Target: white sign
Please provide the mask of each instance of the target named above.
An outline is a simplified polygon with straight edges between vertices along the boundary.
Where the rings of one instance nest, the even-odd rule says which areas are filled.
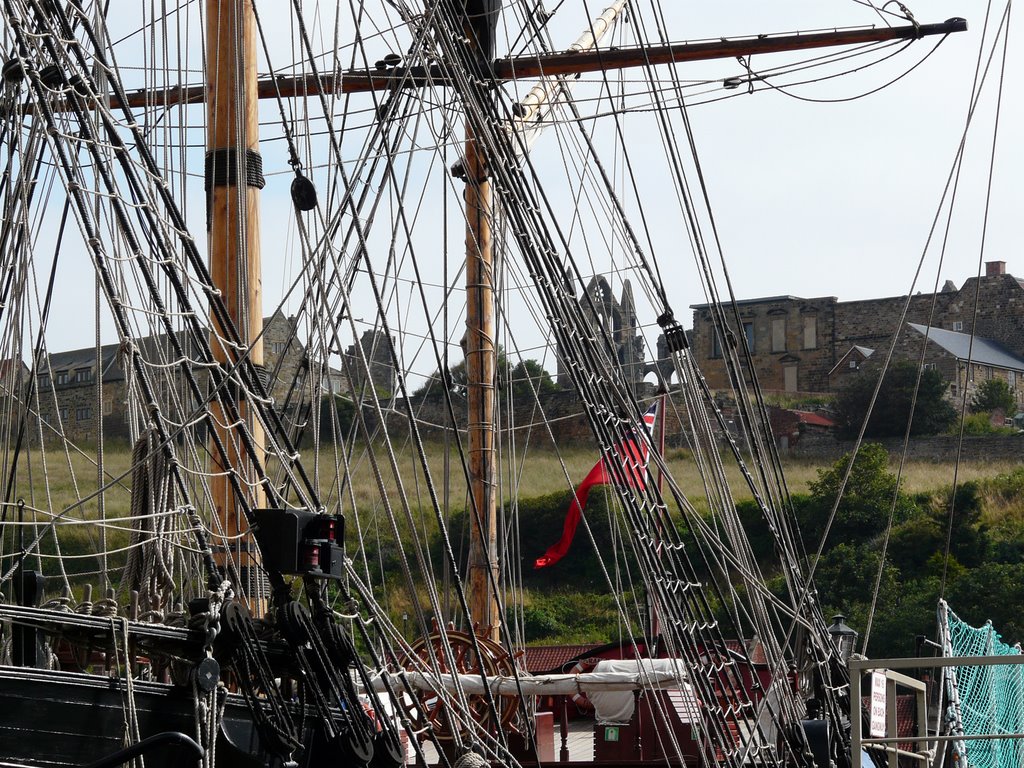
[[[881,738],[886,737],[886,714],[887,680],[885,672],[872,672],[871,700],[870,709],[870,736]]]

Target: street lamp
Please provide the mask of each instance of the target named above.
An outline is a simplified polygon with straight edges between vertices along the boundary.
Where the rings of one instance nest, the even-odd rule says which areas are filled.
[[[827,630],[843,661],[848,661],[854,649],[858,635],[857,631],[846,625],[844,621],[846,617],[841,614],[836,614],[833,618],[833,623]]]

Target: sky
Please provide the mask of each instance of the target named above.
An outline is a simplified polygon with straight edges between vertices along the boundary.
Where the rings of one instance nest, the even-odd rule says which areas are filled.
[[[841,78],[780,91],[734,92],[734,98],[691,107],[690,118],[730,278],[739,299],[774,295],[837,296],[840,301],[901,294],[951,280],[958,285],[977,272],[982,260],[1004,260],[1010,271],[1024,276],[1024,259],[1019,252],[1024,154],[1013,139],[1023,132],[1020,46],[1008,56],[984,252],[981,246],[1000,58],[998,51],[966,148],[955,215],[941,269],[934,245],[917,283],[913,282],[964,128],[987,8],[980,0],[934,0],[913,9],[922,24],[965,16],[971,29],[946,40],[921,66],[887,87],[932,50],[938,38],[923,40],[889,62]],[[715,0],[661,0],[668,39],[693,40],[882,23],[874,8],[856,0]],[[706,301],[695,264],[679,228],[679,216],[653,206],[644,213],[651,222],[659,260],[677,316],[689,327],[689,305]],[[283,235],[291,216],[285,176],[272,176],[264,192],[263,249],[266,312],[274,309],[296,267],[295,243]],[[651,115],[624,116],[624,132],[641,178],[655,193],[666,178]],[[547,1],[557,11],[549,26],[555,47],[569,45],[607,3],[591,0]],[[276,61],[289,61],[295,32],[285,14],[286,4],[259,2]],[[92,329],[74,320],[73,311],[59,310],[49,348],[66,349],[93,343]],[[682,79],[719,79],[746,74],[737,61],[725,60],[679,67]],[[537,164],[559,163],[558,141],[545,134],[534,148]],[[80,294],[88,264],[61,274],[64,289]],[[749,64],[755,72],[796,59],[791,54],[756,57]],[[329,37],[330,21],[308,2],[314,36]],[[263,148],[269,171],[285,169],[279,144]],[[186,206],[194,221],[202,221],[201,195],[194,195]],[[275,107],[265,102],[260,117],[272,121]],[[201,79],[193,53],[191,83]],[[523,340],[526,347],[543,345],[543,339]],[[631,33],[627,27],[618,38],[628,45]],[[440,205],[432,199],[425,203],[428,213]],[[649,12],[652,0],[641,0],[640,7]],[[716,85],[708,93],[727,94]],[[516,20],[506,11],[506,24]]]

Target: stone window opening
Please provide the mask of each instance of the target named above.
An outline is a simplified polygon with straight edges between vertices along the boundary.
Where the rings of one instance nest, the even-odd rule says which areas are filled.
[[[711,358],[719,358],[723,357],[721,337],[717,328],[712,331],[712,341]]]
[[[803,349],[815,349],[818,347],[817,334],[817,315],[803,315]]]
[[[56,384],[61,385],[65,385],[69,383],[69,373],[66,369],[62,371],[57,371],[55,375],[56,379]]]
[[[952,330],[955,332],[963,332],[963,321],[958,320],[952,322]]]
[[[74,383],[83,383],[91,381],[93,379],[92,368],[79,368],[74,371]]]
[[[772,352],[782,352],[786,351],[786,321],[784,317],[777,317],[772,319],[771,323],[772,341]]]
[[[90,407],[77,407],[76,410],[76,421],[84,421],[91,420],[92,416]]]
[[[752,355],[756,351],[754,322],[744,322],[743,325],[744,334],[746,339],[747,346]]]

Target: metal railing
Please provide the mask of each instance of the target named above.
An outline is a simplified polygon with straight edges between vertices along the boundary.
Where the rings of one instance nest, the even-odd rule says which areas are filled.
[[[889,768],[897,768],[899,756],[911,757],[926,765],[934,756],[938,744],[959,741],[1024,738],[1024,733],[977,734],[928,735],[927,730],[926,684],[895,671],[899,669],[961,667],[1006,665],[1024,665],[1024,655],[1016,656],[996,656],[942,657],[891,659],[850,659],[849,666],[851,681],[851,752],[852,768],[862,768],[861,755],[863,746],[881,747],[889,755]],[[862,699],[862,679],[865,672],[883,670],[887,679],[886,716],[887,737],[864,737],[860,703]],[[897,728],[896,690],[898,686],[914,689],[917,701],[917,735],[896,736]],[[914,743],[925,747],[917,751],[901,750],[898,743]]]

